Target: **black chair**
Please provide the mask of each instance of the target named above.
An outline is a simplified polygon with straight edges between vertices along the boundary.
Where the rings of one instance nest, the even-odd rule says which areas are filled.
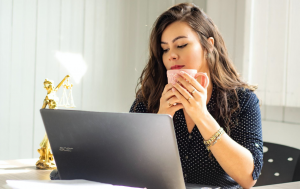
[[[263,143],[264,149],[264,155],[263,162],[264,162],[260,177],[259,177],[255,186],[259,186],[266,185],[283,183],[296,181],[300,181],[300,150],[298,149],[274,143],[265,142]]]

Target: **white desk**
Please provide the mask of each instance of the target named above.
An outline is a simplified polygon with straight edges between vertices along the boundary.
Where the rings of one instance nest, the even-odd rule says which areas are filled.
[[[13,160],[1,161],[0,159],[0,188],[4,188],[3,185],[6,185],[6,180],[50,180],[49,176],[51,172],[51,170],[39,170],[35,168],[35,163],[36,163],[38,159],[27,159],[23,160]],[[253,188],[257,189],[293,189],[300,188],[300,180],[299,182],[295,182],[272,185],[255,187]]]
[[[51,172],[51,170],[37,170],[35,167],[35,163],[36,163],[38,159],[26,159],[22,160],[13,160],[1,161],[0,159],[0,188],[5,188],[2,186],[6,184],[6,180],[50,180],[49,176]]]

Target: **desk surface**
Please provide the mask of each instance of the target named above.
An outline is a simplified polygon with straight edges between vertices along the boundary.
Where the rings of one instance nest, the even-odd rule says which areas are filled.
[[[35,163],[36,163],[38,159],[25,159],[21,160],[13,160],[1,161],[0,159],[0,188],[4,188],[2,186],[6,184],[6,180],[50,180],[49,176],[51,171],[52,170],[37,170],[35,167]]]
[[[1,161],[0,159],[0,188],[3,188],[3,185],[6,185],[6,180],[50,180],[49,176],[51,172],[51,170],[39,170],[35,168],[35,164],[38,159],[24,159],[22,160],[13,160]],[[300,188],[300,181],[298,182],[293,182],[280,184],[264,186],[255,187],[253,188],[260,189],[283,189]]]

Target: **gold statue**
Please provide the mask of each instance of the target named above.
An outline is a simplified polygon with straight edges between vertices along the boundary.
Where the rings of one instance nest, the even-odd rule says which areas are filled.
[[[42,109],[45,109],[48,104],[49,109],[57,109],[58,103],[58,98],[56,95],[57,90],[61,87],[62,84],[64,84],[64,88],[67,89],[72,89],[73,85],[69,83],[69,75],[67,75],[57,86],[55,89],[53,85],[53,81],[46,79],[45,79],[44,83],[44,87],[47,91],[47,94],[44,100],[43,104]],[[50,144],[48,138],[46,133],[40,145],[41,148],[36,151],[38,151],[40,155],[39,159],[36,163],[36,168],[41,169],[55,169],[56,167],[53,157],[53,155],[50,150]],[[67,102],[67,107],[64,103],[60,105],[70,108],[71,107],[75,107],[73,100],[72,93],[72,91],[70,91],[71,105],[68,104],[68,99]],[[65,89],[63,94],[64,96],[65,94]]]
[[[50,144],[48,138],[46,133],[40,145],[41,148],[36,151],[38,151],[40,155],[39,159],[36,163],[36,168],[41,169],[55,169],[56,167],[53,157],[53,155],[50,151]]]

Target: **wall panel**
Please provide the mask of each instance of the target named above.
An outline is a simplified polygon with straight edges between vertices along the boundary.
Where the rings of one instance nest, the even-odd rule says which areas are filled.
[[[266,77],[266,96],[265,103],[268,105],[281,106],[285,106],[286,75],[286,71],[287,63],[286,61],[287,49],[288,21],[289,19],[288,15],[289,1],[273,0],[269,2],[268,21],[267,28],[268,26],[267,47],[267,71],[265,75],[261,75],[260,77]],[[257,30],[261,30],[259,27]]]
[[[10,86],[11,82],[10,79],[11,67],[12,45],[12,26],[11,28],[12,23],[13,5],[12,1],[0,0],[0,90],[1,88],[0,97],[1,101],[0,116],[0,159],[9,159],[9,145],[7,145],[9,140],[10,132]]]
[[[82,79],[82,109],[85,110],[89,110],[96,111],[97,109],[97,105],[96,101],[88,99],[95,99],[95,93],[89,92],[95,90],[94,86],[96,82],[93,78],[94,78],[94,73],[93,68],[95,64],[95,52],[94,48],[95,44],[95,40],[96,30],[95,32],[96,25],[95,27],[96,19],[96,1],[94,0],[87,0],[85,1],[84,10],[84,19],[83,44],[83,59],[84,59],[86,63],[87,69],[86,73]]]
[[[34,99],[31,92],[34,91],[34,78],[35,56],[35,50],[36,42],[35,44],[36,18],[36,0],[28,0],[26,1],[13,1],[12,24],[12,33],[10,73],[10,78],[9,76],[10,84],[9,88],[10,93],[9,122],[9,131],[7,144],[9,145],[8,158],[19,157],[27,157],[31,155],[32,145],[32,139],[33,121],[32,117],[33,111],[33,105]]]
[[[249,62],[248,67],[245,69],[247,72],[249,84],[250,83],[258,84],[258,88],[255,92],[258,96],[258,97],[264,105],[266,100],[265,94],[266,84],[266,77],[268,57],[267,55],[268,49],[268,31],[269,13],[268,15],[269,9],[268,0],[263,0],[261,1],[252,1],[252,12],[250,38],[250,43]]]
[[[299,54],[300,50],[299,43],[300,45],[300,26],[299,22],[300,18],[300,1],[296,0],[290,0],[289,9],[290,7],[289,16],[289,31],[288,35],[287,56],[287,70],[286,79],[287,77],[286,84],[286,97],[285,102],[286,100],[286,106],[291,107],[300,107],[300,88],[299,79],[300,62],[300,58]]]
[[[43,138],[45,133],[45,131],[41,116],[40,115],[40,110],[43,104],[43,101],[47,93],[43,85],[44,80],[47,78],[54,81],[55,88],[60,81],[62,79],[59,74],[59,68],[60,64],[54,54],[60,49],[61,15],[61,0],[54,0],[48,1],[38,0],[37,25],[37,31],[36,38],[37,42],[36,57],[35,87],[34,94],[35,101],[34,106],[34,129],[33,152],[33,157],[39,157],[38,151],[36,150],[40,148],[39,145]]]
[[[84,18],[85,10],[85,0],[62,0],[61,4],[61,8],[60,29],[60,47],[57,51],[61,53],[66,59],[62,60],[56,56],[56,57],[60,64],[58,69],[59,73],[59,80],[56,82],[60,82],[66,75],[70,75],[70,81],[74,86],[72,90],[73,96],[75,102],[76,108],[74,109],[81,109],[82,105],[82,78],[85,73],[86,67],[86,63],[83,58],[84,48],[84,26],[85,16]],[[62,97],[63,87],[61,87],[58,93],[60,98]],[[69,94],[69,91],[66,92]]]
[[[244,42],[242,41],[239,42],[235,40],[240,40],[243,38],[236,33],[240,32],[244,27],[240,20],[244,20],[244,14],[239,15],[239,19],[236,14],[240,13],[239,8],[244,10],[244,5],[240,3],[238,4],[236,0],[229,0],[225,1],[219,0],[212,0],[207,2],[207,13],[217,27],[223,38],[230,58],[234,64],[236,64],[238,69],[241,69],[242,62],[234,62],[237,61],[241,61],[242,59],[239,55],[236,59],[236,51],[240,53],[240,45]]]

